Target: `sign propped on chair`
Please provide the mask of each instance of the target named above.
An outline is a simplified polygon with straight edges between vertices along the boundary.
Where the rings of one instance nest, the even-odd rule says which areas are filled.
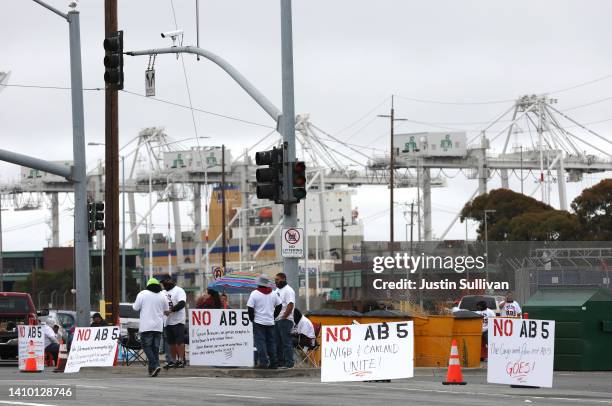
[[[117,352],[118,344],[118,340],[120,336],[120,328],[116,326],[111,326],[107,327],[88,327],[84,328],[78,327],[75,329],[74,336],[64,373],[70,373],[79,372],[81,367],[98,367],[113,366]]]
[[[254,362],[253,327],[248,317],[248,312],[244,310],[233,310],[211,309],[203,310],[195,309],[190,311],[189,317],[189,357],[191,365],[252,367]]]

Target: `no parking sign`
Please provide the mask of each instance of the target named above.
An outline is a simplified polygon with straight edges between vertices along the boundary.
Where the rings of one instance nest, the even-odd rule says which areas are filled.
[[[282,249],[281,251],[284,258],[304,258],[304,251],[303,228],[283,228],[281,236],[282,242]]]

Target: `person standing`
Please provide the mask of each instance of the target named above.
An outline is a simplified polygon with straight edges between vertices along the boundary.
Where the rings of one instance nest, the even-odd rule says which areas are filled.
[[[177,286],[171,276],[166,275],[161,282],[164,287],[169,307],[170,312],[167,318],[165,330],[167,340],[171,353],[172,359],[174,363],[169,362],[164,366],[165,370],[171,367],[178,368],[184,368],[186,364],[185,357],[185,349],[184,338],[186,314],[186,293],[181,287]]]
[[[487,307],[486,301],[479,301],[476,305],[477,309],[475,313],[477,313],[482,316],[483,320],[482,321],[482,345],[485,349],[488,348],[488,326],[490,319],[496,316],[495,312]]]
[[[146,289],[141,291],[137,296],[135,301],[132,306],[134,310],[140,312],[139,332],[141,339],[142,347],[145,353],[149,364],[148,369],[150,377],[156,377],[161,370],[159,362],[159,350],[164,323],[163,317],[169,313],[169,309],[168,302],[165,296],[161,293],[162,289],[159,281],[155,278],[150,278],[147,283]]]
[[[293,356],[293,345],[291,335],[291,331],[294,325],[293,311],[295,306],[295,291],[287,284],[286,273],[278,273],[275,277],[275,283],[277,288],[276,293],[279,297],[281,301],[282,307],[280,314],[276,317],[275,324],[275,330],[277,346],[279,368],[292,368],[294,363]]]
[[[252,291],[247,302],[247,307],[250,320],[253,324],[254,342],[257,352],[258,365],[255,368],[262,368],[277,369],[277,352],[275,336],[275,324],[274,319],[281,311],[282,307],[280,297],[271,290],[270,281],[266,275],[262,275],[257,278],[257,289]]]
[[[521,307],[520,307],[519,303],[514,300],[514,295],[512,291],[508,291],[506,295],[505,300],[499,304],[501,316],[504,317],[511,317],[520,318],[522,313]]]

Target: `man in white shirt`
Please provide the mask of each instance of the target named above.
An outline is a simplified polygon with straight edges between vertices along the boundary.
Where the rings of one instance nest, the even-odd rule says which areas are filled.
[[[274,319],[281,311],[282,307],[280,297],[276,294],[272,292],[271,283],[267,276],[262,275],[257,278],[257,289],[252,291],[247,302],[247,307],[250,321],[253,323],[254,343],[257,350],[257,354],[258,364],[255,368],[262,368],[277,369],[277,351],[275,335]]]
[[[165,290],[170,312],[166,321],[165,333],[168,345],[171,352],[171,358],[174,362],[170,361],[164,366],[165,370],[171,367],[180,368],[185,368],[185,352],[184,337],[186,314],[186,293],[181,287],[177,286],[175,282],[170,275],[166,275],[161,282]]]
[[[488,346],[488,325],[491,321],[490,319],[496,316],[495,312],[487,307],[487,303],[484,301],[479,301],[476,305],[477,308],[476,313],[480,314],[483,318],[482,323],[482,343],[485,348],[489,347]],[[480,360],[485,360],[485,358]]]
[[[140,313],[139,330],[142,346],[148,360],[149,366],[148,370],[151,377],[157,376],[161,370],[159,363],[159,351],[164,322],[162,316],[169,314],[169,309],[168,302],[165,296],[161,293],[162,289],[158,280],[154,278],[150,278],[147,283],[147,287],[138,294],[132,308]]]
[[[522,313],[521,307],[520,307],[519,303],[514,300],[514,295],[512,291],[508,291],[506,295],[505,301],[501,302],[499,305],[500,309],[500,313],[502,317],[513,317],[520,318]]]
[[[294,309],[294,320],[295,326],[293,331],[296,337],[296,343],[301,347],[313,347],[316,343],[316,335],[315,331],[314,326],[310,320],[305,316],[304,317],[298,309]]]
[[[54,318],[49,317],[43,327],[44,342],[45,352],[52,354],[55,364],[57,364],[59,349],[59,344],[56,333],[53,328],[57,323]]]
[[[293,311],[295,306],[295,291],[288,285],[285,273],[277,273],[275,277],[275,282],[277,289],[275,292],[279,297],[281,301],[282,307],[280,314],[276,317],[275,324],[276,339],[277,345],[278,362],[280,368],[292,368],[294,363],[293,356],[293,348],[291,336],[291,331],[294,325]]]

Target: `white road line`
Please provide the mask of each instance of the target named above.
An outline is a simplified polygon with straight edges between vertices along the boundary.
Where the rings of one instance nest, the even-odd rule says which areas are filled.
[[[29,406],[55,406],[53,405],[48,404],[32,403],[23,402],[11,401],[0,401],[0,404],[16,405]]]
[[[214,396],[230,397],[241,398],[261,399],[275,399],[270,397],[254,396],[240,395],[226,394],[214,394]]]

